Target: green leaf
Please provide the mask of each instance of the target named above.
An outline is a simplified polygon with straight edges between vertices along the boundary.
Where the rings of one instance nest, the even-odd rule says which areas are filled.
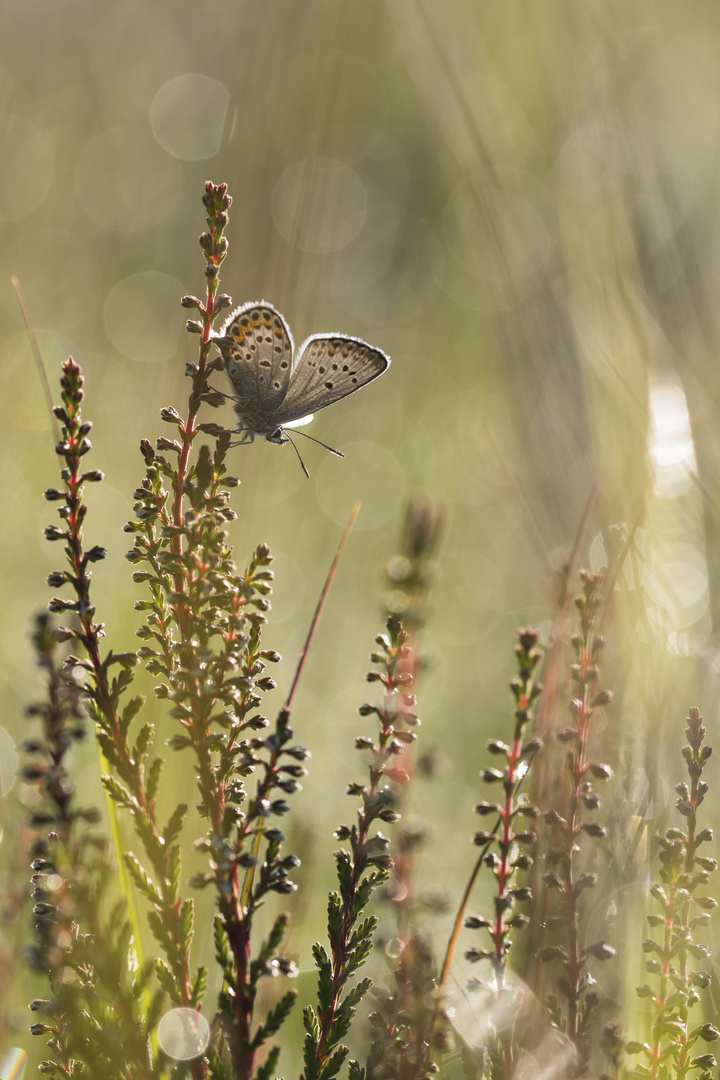
[[[222,917],[217,915],[214,920],[213,932],[214,932],[215,955],[219,965],[223,973],[225,980],[230,986],[234,986],[235,975],[234,966],[234,962],[224,925]]]
[[[266,1059],[254,1074],[254,1080],[269,1080],[275,1070],[280,1054],[280,1048],[276,1046],[270,1050]]]
[[[152,932],[153,936],[162,948],[166,955],[172,955],[176,952],[177,946],[164,920],[159,916],[155,910],[151,910],[147,914],[148,923]]]
[[[343,1001],[343,1007],[354,1010],[371,987],[373,983],[371,978],[366,978],[361,980],[349,990]]]
[[[332,1055],[319,1074],[320,1080],[334,1080],[348,1055],[349,1049],[345,1046],[340,1046]]]
[[[171,815],[163,831],[163,837],[166,844],[170,844],[180,833],[188,807],[187,804],[181,803],[175,809]]]
[[[157,755],[154,759],[147,773],[145,784],[146,797],[148,802],[153,802],[157,795],[164,766],[164,762],[162,758]]]
[[[135,885],[142,894],[154,905],[161,907],[163,903],[162,895],[159,889],[152,880],[147,872],[133,853],[127,852],[124,856],[124,861],[127,868]]]
[[[180,918],[180,947],[183,953],[189,952],[192,940],[193,933],[194,911],[194,901],[190,898],[186,898],[181,905]]]
[[[170,998],[173,1004],[178,1004],[180,1000],[174,978],[170,968],[166,962],[160,958],[156,958],[154,963],[156,976],[160,985]]]
[[[133,813],[138,809],[137,804],[129,790],[119,781],[115,777],[108,774],[102,774],[101,779],[103,785],[112,799],[127,808]]]
[[[330,972],[330,963],[329,958],[325,950],[321,944],[317,942],[312,946],[312,952],[316,967],[321,971],[325,971]]]
[[[264,961],[272,958],[279,948],[284,937],[289,917],[287,913],[283,912],[277,916],[269,935],[260,950],[258,956],[259,960]]]
[[[303,1011],[303,1026],[309,1038],[316,1044],[320,1036],[320,1027],[318,1019],[312,1007],[309,1004]]]
[[[155,732],[154,726],[150,723],[146,723],[141,728],[132,751],[132,756],[135,761],[139,763],[143,761],[146,755],[148,747],[152,744]],[[129,726],[130,721],[135,714],[141,708],[144,703],[144,698],[140,697],[133,699],[123,711],[123,725]],[[138,708],[133,709],[134,704]],[[126,719],[129,715],[131,719]]]
[[[251,1050],[255,1051],[277,1032],[285,1021],[293,1007],[297,997],[297,991],[293,989],[286,992],[268,1013],[266,1018],[254,1035],[251,1045]]]
[[[193,1007],[200,1003],[206,993],[208,976],[206,966],[200,965],[197,970],[190,989],[190,1003]]]

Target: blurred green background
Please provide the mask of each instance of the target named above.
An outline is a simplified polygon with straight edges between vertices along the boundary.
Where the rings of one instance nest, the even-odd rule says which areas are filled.
[[[559,573],[572,548],[592,570],[605,566],[614,533],[632,537],[620,577],[605,680],[616,692],[603,753],[621,767],[613,798],[640,819],[671,804],[687,705],[701,706],[713,737],[717,717],[718,499],[720,450],[717,291],[720,280],[720,11],[716,5],[639,0],[612,2],[245,0],[97,3],[74,0],[3,0],[0,51],[0,335],[2,473],[2,783],[8,820],[14,820],[14,745],[24,734],[23,706],[40,692],[26,629],[49,595],[44,580],[62,555],[41,536],[55,517],[40,493],[56,481],[55,436],[10,279],[17,275],[26,294],[54,390],[63,357],[71,352],[87,374],[85,417],[94,420],[92,463],[107,479],[88,490],[87,540],[108,547],[109,559],[95,568],[94,598],[113,649],[132,647],[138,623],[123,531],[143,469],[138,440],[169,433],[158,412],[167,403],[184,412],[197,339],[184,334],[183,293],[203,294],[202,183],[226,181],[234,200],[221,286],[237,303],[264,298],[284,312],[298,343],[311,332],[338,331],[360,336],[393,356],[384,378],[316,418],[310,432],[346,454],[342,462],[309,443],[301,448],[312,477],[306,481],[292,452],[259,441],[233,453],[242,485],[234,494],[233,540],[241,566],[258,541],[271,543],[278,586],[265,642],[287,658],[278,680],[287,689],[321,584],[354,501],[363,504],[297,699],[294,718],[298,739],[314,751],[292,838],[305,860],[291,948],[307,969],[310,942],[323,931],[324,896],[332,880],[332,829],[355,812],[343,790],[364,769],[353,747],[371,645],[382,624],[383,565],[395,551],[406,498],[420,488],[443,500],[448,515],[427,642],[433,662],[421,689],[421,745],[440,753],[440,776],[415,796],[431,834],[419,867],[421,889],[460,890],[470,867],[484,740],[507,729],[515,626],[535,622],[549,635]],[[95,752],[90,745],[77,765],[81,797],[102,803]],[[203,418],[233,423],[228,407]],[[178,788],[189,766],[176,757]],[[442,943],[448,916],[434,919]]]

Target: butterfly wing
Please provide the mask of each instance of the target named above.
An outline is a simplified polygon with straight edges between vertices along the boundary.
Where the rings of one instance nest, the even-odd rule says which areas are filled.
[[[308,338],[302,345],[291,373],[287,394],[276,415],[277,426],[282,426],[307,416],[351,394],[382,374],[390,365],[390,357],[360,339],[340,334],[319,334]]]
[[[287,394],[292,366],[293,344],[290,330],[282,315],[270,304],[263,301],[246,303],[232,312],[221,329],[220,337],[226,339],[219,345],[236,399],[235,406],[239,418],[255,431],[265,434],[265,429],[273,425],[275,414]]]

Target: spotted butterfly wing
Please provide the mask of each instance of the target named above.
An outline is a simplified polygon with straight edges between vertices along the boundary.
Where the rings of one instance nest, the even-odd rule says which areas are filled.
[[[276,426],[280,427],[301,419],[347,396],[381,375],[390,366],[390,357],[360,339],[340,334],[320,334],[309,337],[302,345],[291,372],[287,392],[275,415]]]
[[[258,434],[271,434],[278,426],[276,415],[287,394],[292,366],[293,345],[291,332],[282,315],[271,305],[264,302],[247,303],[233,311],[221,329],[222,353],[227,371],[235,396],[235,410],[242,428]]]

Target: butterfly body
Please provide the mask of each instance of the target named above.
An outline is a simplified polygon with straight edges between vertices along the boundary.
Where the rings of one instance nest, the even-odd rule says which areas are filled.
[[[283,428],[308,422],[315,412],[361,388],[387,370],[391,360],[386,354],[361,340],[344,334],[318,334],[307,338],[296,354],[290,330],[284,318],[272,305],[263,301],[247,303],[234,310],[226,320],[216,341],[222,355],[231,385],[241,442],[251,442],[259,435],[278,445],[290,441]]]

